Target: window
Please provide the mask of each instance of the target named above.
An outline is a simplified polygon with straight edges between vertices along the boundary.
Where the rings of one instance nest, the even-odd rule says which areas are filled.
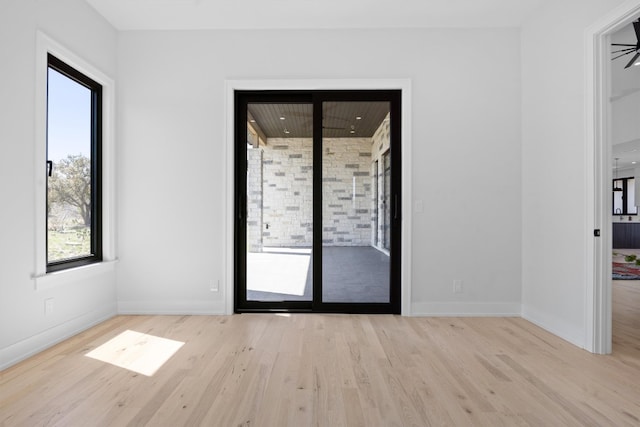
[[[47,169],[46,204],[46,271],[51,272],[102,261],[102,215],[101,204],[102,196],[101,169],[102,133],[102,86],[98,83],[49,53],[47,59],[47,88],[46,165]]]
[[[638,213],[635,201],[635,178],[622,178],[613,180],[613,215],[635,215]]]

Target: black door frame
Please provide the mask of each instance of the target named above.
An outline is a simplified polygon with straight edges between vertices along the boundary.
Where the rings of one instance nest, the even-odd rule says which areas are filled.
[[[401,90],[360,90],[250,91],[235,90],[234,95],[234,195],[234,309],[235,313],[250,312],[302,312],[369,313],[401,314],[401,209],[402,205],[401,132]],[[390,103],[390,137],[391,163],[391,213],[390,284],[390,302],[384,303],[322,302],[322,161],[323,157],[322,130],[322,103],[330,101],[334,102],[377,101],[385,101]],[[313,297],[311,301],[285,301],[281,302],[259,301],[246,301],[246,225],[247,203],[246,197],[247,181],[247,105],[255,102],[280,103],[298,103],[313,104],[313,218],[314,228],[312,248]]]

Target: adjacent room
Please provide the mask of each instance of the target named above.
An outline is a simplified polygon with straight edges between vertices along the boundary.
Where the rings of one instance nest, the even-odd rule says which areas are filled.
[[[639,335],[640,327],[634,314],[638,307],[638,295],[640,291],[640,226],[637,206],[640,202],[640,130],[637,118],[640,114],[640,58],[635,48],[640,45],[640,18],[635,20],[611,35],[612,49],[613,53],[610,71],[611,80],[612,148],[613,163],[612,176],[613,201],[611,210],[612,226],[612,288],[614,308],[612,322],[615,331],[614,342],[622,348],[632,345]]]

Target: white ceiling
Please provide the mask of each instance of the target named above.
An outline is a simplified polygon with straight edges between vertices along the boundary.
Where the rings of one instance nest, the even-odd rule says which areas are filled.
[[[318,29],[363,28],[497,27],[519,27],[525,18],[543,3],[554,0],[338,0],[85,0],[119,30],[177,30],[200,29]]]
[[[633,55],[626,56],[612,61],[611,66],[612,90],[612,101],[624,96],[630,96],[639,91],[640,91],[640,66],[633,66],[627,69],[624,68]],[[618,158],[618,168],[623,169],[634,168],[640,164],[640,138],[627,141],[613,141],[612,154],[613,159]],[[629,24],[611,36],[612,43],[636,43],[636,38],[635,33],[631,24]],[[611,47],[612,51],[621,48],[617,47]],[[615,159],[612,164],[615,170]]]
[[[612,97],[618,97],[632,91],[640,89],[640,66],[635,67],[631,67],[627,69],[624,68],[634,54],[630,54],[612,61]],[[611,39],[611,43],[625,43],[629,44],[636,43],[636,36],[632,25],[630,23],[618,31],[612,34]],[[622,47],[612,47],[611,51],[619,50]],[[611,56],[617,56],[617,53]]]

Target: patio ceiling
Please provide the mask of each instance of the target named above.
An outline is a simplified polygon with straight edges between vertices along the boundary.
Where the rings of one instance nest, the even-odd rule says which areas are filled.
[[[323,116],[323,136],[329,138],[356,137],[372,137],[389,112],[389,102],[325,102]],[[253,120],[252,125],[259,128],[266,137],[270,138],[277,137],[290,138],[313,137],[312,121],[313,111],[311,104],[264,104],[248,104],[249,121]]]

